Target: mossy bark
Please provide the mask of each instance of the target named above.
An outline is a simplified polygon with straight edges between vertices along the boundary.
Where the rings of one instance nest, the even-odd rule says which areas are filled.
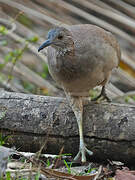
[[[8,139],[8,143],[13,146],[16,146],[19,150],[35,152],[39,150],[43,143],[43,142],[47,142],[43,150],[46,153],[50,153],[57,154],[64,145],[64,152],[73,154],[77,153],[79,145],[79,140],[78,129],[76,119],[72,110],[69,106],[65,98],[48,97],[35,95],[16,93],[12,93],[1,90],[0,93],[0,130],[3,135],[10,135],[12,136]],[[126,104],[102,103],[98,104],[90,102],[88,105],[84,106],[84,111],[83,122],[85,142],[86,142],[88,148],[94,152],[94,155],[89,158],[101,160],[109,158],[109,159],[125,161],[134,163],[135,161],[135,106],[127,105]]]

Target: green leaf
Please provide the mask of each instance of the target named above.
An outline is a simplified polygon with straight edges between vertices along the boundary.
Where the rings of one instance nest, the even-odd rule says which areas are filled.
[[[45,79],[49,73],[48,67],[47,64],[44,63],[43,66],[43,72],[39,74]]]
[[[11,180],[11,173],[10,172],[6,172],[6,180]]]
[[[98,95],[98,91],[99,90],[94,89],[90,90],[90,97],[93,98],[97,97]]]
[[[4,68],[5,64],[0,64],[0,70],[2,70]]]
[[[5,117],[7,111],[3,111],[5,112],[1,112],[0,116],[0,120],[4,117]]]
[[[39,180],[40,176],[40,172],[37,172],[36,177],[35,175],[35,180]]]
[[[47,160],[47,166],[48,168],[51,164],[48,158]]]
[[[8,75],[8,81],[12,80],[13,78],[13,76],[12,75]]]
[[[39,38],[38,36],[34,36],[32,37],[31,37],[27,39],[25,39],[29,42],[36,42],[40,39]]]
[[[5,26],[1,25],[0,28],[0,32],[3,36],[4,35],[7,33],[7,30]]]
[[[0,146],[5,144],[7,140],[8,141],[10,137],[11,139],[11,136],[8,136],[4,137],[1,132],[0,135]]]
[[[68,163],[64,160],[64,163],[68,170],[68,173],[71,174],[71,170],[72,162]],[[69,164],[69,165],[68,166],[68,164]]]
[[[11,53],[9,53],[4,57],[4,61],[7,63],[12,60],[12,56],[13,57]]]
[[[24,81],[23,83],[23,87],[27,90],[31,92],[33,92],[35,90],[35,86],[31,83]]]
[[[125,102],[128,103],[130,99],[130,97],[128,96],[126,97],[125,98]]]
[[[21,49],[15,49],[15,50],[8,53],[4,58],[4,59],[6,63],[10,61],[11,63],[11,60],[14,65],[18,59],[22,56],[23,50]]]
[[[45,73],[41,73],[41,77],[44,79],[46,79],[47,74]]]
[[[13,51],[13,55],[17,57],[18,56],[22,55],[22,49],[16,49]]]
[[[8,42],[6,40],[2,40],[1,42],[0,40],[0,45],[5,46],[7,46]]]
[[[6,27],[5,29],[5,26],[0,26],[0,33],[5,31]]]
[[[12,60],[12,64],[15,64],[17,59],[15,58],[17,57],[13,57]]]
[[[70,153],[66,153],[58,155],[54,158],[57,158],[65,156],[72,156],[72,154]]]
[[[92,168],[88,169],[87,173],[90,174],[93,170],[93,172],[97,170],[96,168]]]
[[[134,102],[135,100],[135,95],[131,97],[133,98]]]
[[[48,74],[49,72],[47,64],[44,63],[43,68],[44,72]]]

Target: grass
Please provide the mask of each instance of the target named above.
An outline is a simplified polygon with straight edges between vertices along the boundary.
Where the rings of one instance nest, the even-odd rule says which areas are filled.
[[[0,116],[0,120],[5,117],[7,111],[6,110],[3,112],[1,112]]]
[[[64,160],[64,163],[67,169],[69,174],[71,174],[71,172],[72,162],[68,163],[67,164],[66,160]]]
[[[11,172],[6,172],[6,175],[2,177],[0,177],[0,180],[30,180],[31,178],[31,173],[30,176],[27,178],[19,176],[21,175],[16,174],[17,177],[13,177],[11,176]],[[34,180],[39,180],[40,178],[40,173],[39,170],[35,176]],[[32,177],[32,179],[33,179],[33,178]]]
[[[4,145],[6,142],[11,136],[6,136],[4,137],[1,132],[0,135],[0,146]]]

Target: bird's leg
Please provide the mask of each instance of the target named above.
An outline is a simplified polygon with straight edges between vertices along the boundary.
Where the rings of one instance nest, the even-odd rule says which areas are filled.
[[[82,98],[80,97],[76,97],[70,96],[67,94],[66,93],[67,97],[68,101],[69,101],[70,105],[71,106],[77,120],[77,122],[79,130],[80,142],[79,151],[77,155],[75,156],[74,160],[76,161],[81,155],[81,160],[82,162],[86,162],[86,152],[90,155],[91,155],[94,153],[92,152],[86,148],[84,141],[83,132],[83,118],[82,120],[83,113],[83,109]]]
[[[101,93],[96,97],[91,100],[93,101],[97,101],[99,98],[104,97],[102,98],[107,100],[107,102],[111,102],[111,100],[107,95],[105,89],[105,84],[102,88]]]

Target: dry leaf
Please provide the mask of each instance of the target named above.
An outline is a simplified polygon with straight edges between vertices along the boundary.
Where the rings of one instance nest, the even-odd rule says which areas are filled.
[[[116,173],[115,179],[118,180],[135,180],[135,171],[119,170],[117,170]]]

